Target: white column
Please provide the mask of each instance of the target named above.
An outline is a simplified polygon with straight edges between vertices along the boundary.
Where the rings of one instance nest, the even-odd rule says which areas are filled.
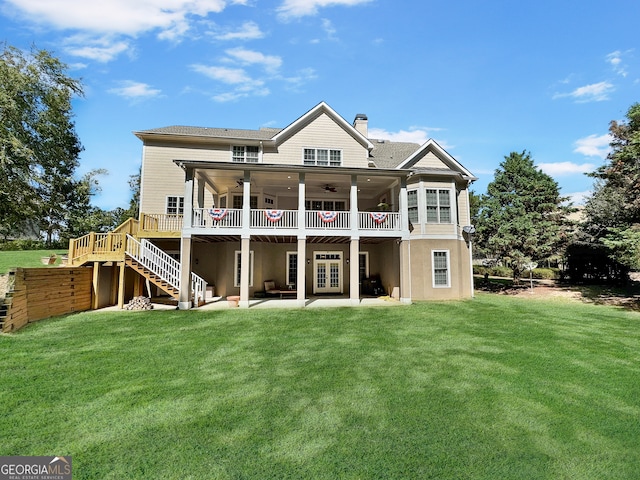
[[[193,209],[194,187],[194,168],[186,168],[185,175],[184,205],[183,220],[183,227],[180,251],[180,290],[178,304],[178,309],[187,309],[191,308],[191,234]]]
[[[190,236],[183,235],[181,239],[180,254],[180,290],[178,302],[178,308],[182,310],[191,308],[191,246],[192,241]]]
[[[357,175],[351,175],[350,200],[350,227],[352,234],[352,238],[359,238],[358,203],[358,191],[357,183],[358,179]]]
[[[298,200],[298,238],[306,238],[306,219],[305,202],[306,196],[305,173],[299,173]]]
[[[296,286],[297,294],[297,300],[298,306],[303,307],[306,305],[306,238],[298,238],[297,245],[297,282]]]
[[[249,170],[245,170],[243,180],[243,200],[242,223],[242,236],[248,238],[250,234],[250,220],[251,214],[250,199],[251,195],[250,186],[251,175]]]
[[[403,239],[408,240],[410,235],[409,229],[408,210],[407,180],[405,176],[401,180],[399,199],[399,208],[401,223],[401,230]]]
[[[400,265],[400,299],[401,303],[411,304],[411,275],[410,240],[402,240],[399,247]]]
[[[194,193],[194,168],[188,167],[185,171],[184,203],[183,222],[183,230],[192,228],[193,203]]]
[[[359,239],[352,239],[350,243],[350,254],[349,265],[350,285],[349,289],[350,295],[350,303],[353,305],[359,305],[360,301],[359,268]]]
[[[241,267],[240,290],[240,301],[239,306],[245,308],[249,308],[249,292],[250,270],[251,266],[250,257],[250,238],[241,238]]]

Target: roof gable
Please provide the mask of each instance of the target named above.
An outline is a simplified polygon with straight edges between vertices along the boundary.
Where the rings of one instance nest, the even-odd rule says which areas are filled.
[[[478,179],[437,143],[432,139],[430,139],[419,148],[403,162],[397,168],[427,171],[431,170],[436,171],[444,171],[449,170],[459,174],[472,180]]]
[[[278,133],[272,137],[277,145],[300,131],[321,115],[325,114],[356,140],[365,147],[370,150],[373,148],[373,144],[363,135],[359,132],[348,122],[327,104],[325,102],[321,102]]]

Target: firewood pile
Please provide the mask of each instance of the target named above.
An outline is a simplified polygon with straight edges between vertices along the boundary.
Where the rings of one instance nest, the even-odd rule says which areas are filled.
[[[145,310],[150,310],[154,308],[149,297],[139,296],[134,298],[123,308],[126,310],[134,310],[138,311]]]

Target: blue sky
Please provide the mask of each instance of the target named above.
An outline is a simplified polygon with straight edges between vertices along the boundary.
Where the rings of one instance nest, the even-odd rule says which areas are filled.
[[[351,123],[358,112],[368,114],[370,136],[421,143],[432,137],[479,178],[472,189],[483,194],[501,160],[512,151],[530,151],[537,165],[559,182],[563,194],[579,200],[590,190],[593,181],[583,174],[601,166],[608,151],[608,122],[623,119],[628,108],[640,98],[640,38],[637,34],[640,6],[636,0],[579,1],[563,0],[529,2],[460,0],[99,0],[0,0],[0,41],[28,50],[31,45],[51,51],[69,66],[69,74],[83,81],[86,96],[73,101],[77,131],[85,148],[81,157],[81,172],[103,167],[110,173],[100,179],[102,191],[93,202],[102,208],[127,207],[130,196],[127,179],[139,169],[143,145],[131,132],[170,125],[242,128],[284,127],[323,100]]]

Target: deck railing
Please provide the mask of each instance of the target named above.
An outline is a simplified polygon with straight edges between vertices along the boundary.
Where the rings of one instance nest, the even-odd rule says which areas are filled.
[[[306,211],[305,214],[306,224],[306,228],[311,229],[323,229],[321,230],[336,229],[341,230],[350,228],[350,212],[346,211]]]
[[[210,208],[194,208],[192,227],[206,229],[229,229],[242,227],[242,209]],[[250,213],[250,228],[267,229],[299,229],[298,210],[258,209],[252,209]],[[345,230],[351,228],[351,211],[305,211],[305,228],[315,230]],[[358,212],[358,229],[362,230],[393,231],[401,231],[401,218],[399,212]],[[182,230],[183,224],[183,215],[143,214],[142,219],[141,230],[163,232],[178,232]]]
[[[297,228],[298,224],[298,212],[295,210],[260,209],[259,209],[251,209],[251,220],[250,224],[252,228],[271,228],[276,229],[293,228]]]
[[[400,218],[400,214],[396,212],[358,212],[359,222],[359,229],[364,230],[389,230],[398,231],[401,229]]]
[[[242,225],[242,209],[216,209],[194,208],[193,225],[196,228],[207,228],[211,229],[224,228],[240,228]]]
[[[147,214],[143,213],[141,217],[141,225],[140,229],[146,231],[168,232],[177,231],[181,231],[183,227],[183,215],[179,214]]]
[[[71,265],[75,259],[92,254],[97,254],[102,255],[116,253],[124,253],[124,248],[125,234],[121,233],[95,233],[93,232],[79,238],[70,240],[68,258]]]

